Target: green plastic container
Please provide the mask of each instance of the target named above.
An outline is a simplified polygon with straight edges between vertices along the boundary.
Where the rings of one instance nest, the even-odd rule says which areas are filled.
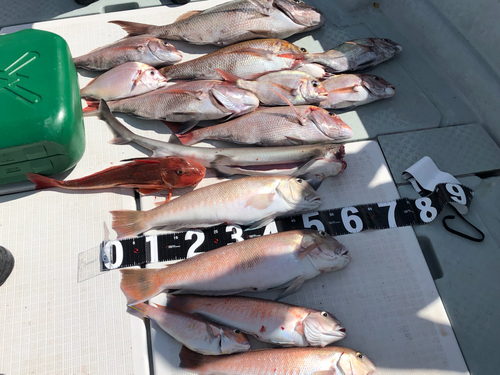
[[[85,137],[81,104],[76,69],[73,63],[69,47],[63,38],[53,33],[38,30],[28,29],[0,36],[0,185],[25,180],[25,173],[53,174],[62,172],[74,166],[82,157],[85,147]]]

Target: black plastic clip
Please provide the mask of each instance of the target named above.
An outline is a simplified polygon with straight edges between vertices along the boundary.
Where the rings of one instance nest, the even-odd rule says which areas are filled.
[[[442,221],[445,228],[447,230],[452,233],[462,237],[469,240],[476,242],[481,242],[483,241],[485,237],[484,233],[471,223],[465,219],[463,215],[452,205],[451,205],[457,214],[467,223],[472,227],[480,234],[481,238],[476,238],[455,230],[448,226],[448,225],[445,220],[451,220],[455,219],[455,215],[449,215],[445,217],[444,217]]]

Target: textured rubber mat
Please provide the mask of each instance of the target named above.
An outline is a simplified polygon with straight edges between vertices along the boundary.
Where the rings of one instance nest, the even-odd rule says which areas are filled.
[[[500,149],[484,130],[480,124],[470,124],[450,127],[426,130],[414,132],[381,136],[378,139],[394,179],[397,184],[406,182],[402,176],[402,172],[424,156],[428,156],[435,161],[438,168],[455,176],[460,176],[500,169]]]

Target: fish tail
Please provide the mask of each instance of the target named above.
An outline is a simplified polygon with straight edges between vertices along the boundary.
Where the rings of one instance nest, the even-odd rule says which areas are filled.
[[[111,211],[112,217],[113,215],[112,228],[118,233],[118,238],[122,238],[133,237],[138,235],[150,229],[144,217],[144,212],[140,211],[128,210],[120,210],[118,211]]]
[[[155,26],[148,24],[134,22],[124,21],[109,21],[109,23],[112,23],[118,25],[124,29],[128,34],[128,36],[132,36],[148,34],[152,34],[152,30]]]
[[[104,99],[101,99],[98,109],[97,114],[100,120],[105,121],[114,136],[114,138],[108,143],[121,145],[122,144],[127,144],[131,142],[131,138],[122,135],[124,134],[132,134],[124,125],[120,123],[112,113],[108,105]]]
[[[94,100],[90,99],[85,99],[88,106],[82,109],[84,116],[88,116],[97,115],[99,112],[99,101]]]
[[[163,291],[162,286],[156,274],[164,269],[122,269],[121,271],[122,277],[120,286],[122,291],[127,299],[127,305],[140,305],[136,308],[133,308],[137,314],[141,312],[143,316],[147,316],[148,310],[148,304],[145,309],[143,305],[140,303],[150,299]]]
[[[61,182],[51,178],[34,173],[26,173],[26,175],[28,179],[36,184],[35,188],[36,190],[55,187],[59,187],[62,185]]]

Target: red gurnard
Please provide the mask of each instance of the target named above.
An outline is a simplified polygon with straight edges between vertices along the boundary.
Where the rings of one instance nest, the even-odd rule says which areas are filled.
[[[33,173],[27,173],[27,178],[36,184],[36,189],[40,189],[56,187],[67,189],[102,189],[116,187],[133,188],[137,188],[141,194],[148,194],[165,190],[169,191],[169,198],[174,188],[194,186],[201,181],[205,174],[205,167],[195,162],[177,157],[149,157],[151,158],[136,159],[125,164],[111,167],[85,177],[73,180],[61,181]]]

